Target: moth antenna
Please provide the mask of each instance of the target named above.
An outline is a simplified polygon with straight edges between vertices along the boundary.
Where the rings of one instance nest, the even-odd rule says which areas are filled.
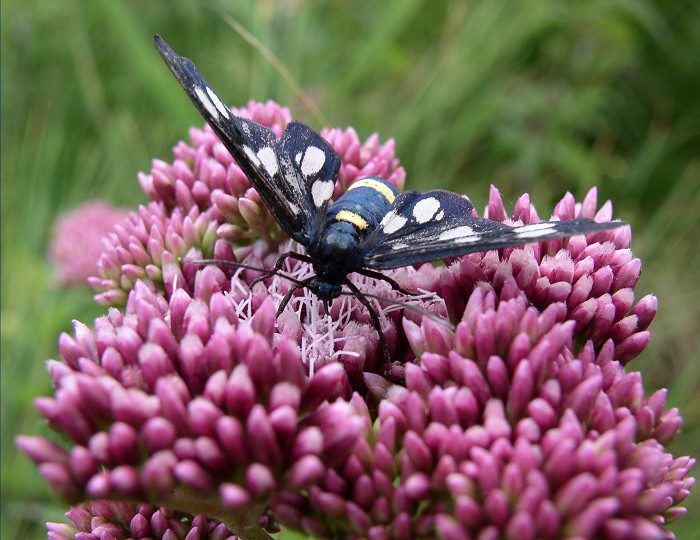
[[[188,263],[198,265],[205,265],[209,264],[218,265],[223,265],[246,269],[263,273],[268,273],[269,269],[262,268],[236,261],[213,259],[189,259],[179,258],[179,263]],[[281,272],[275,272],[275,275],[285,279],[297,285],[304,286],[305,282],[292,277]]]
[[[371,298],[407,309],[430,319],[433,321],[446,327],[452,331],[456,329],[455,325],[444,319],[417,306],[398,300],[378,295],[372,293],[362,292],[363,295]],[[354,296],[353,293],[344,291],[341,295],[348,296]]]
[[[221,264],[231,266],[247,269],[255,271],[266,272],[267,270],[262,268],[256,267],[248,264],[235,261],[215,259],[209,259],[205,258],[201,259],[187,259],[183,257],[178,258],[178,262],[183,263],[188,263],[198,265],[205,265],[212,264],[217,265]]]

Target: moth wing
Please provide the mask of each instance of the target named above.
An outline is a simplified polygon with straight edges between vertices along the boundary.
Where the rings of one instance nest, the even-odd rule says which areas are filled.
[[[200,113],[215,132],[246,175],[280,225],[291,238],[304,245],[308,244],[313,226],[325,210],[333,192],[333,184],[328,195],[328,183],[334,184],[340,165],[340,157],[322,137],[305,125],[295,122],[289,124],[279,141],[273,131],[252,121],[235,116],[201,75],[193,62],[176,54],[163,39],[156,35],[154,42],[164,60]]]
[[[618,221],[599,223],[587,218],[580,218],[564,221],[552,221],[512,227],[500,222],[472,216],[473,206],[465,197],[442,190],[423,192],[404,192],[397,197],[389,211],[376,230],[363,244],[363,267],[371,269],[389,269],[459,256],[471,253],[522,245],[529,243],[590,233],[616,228],[625,223]]]

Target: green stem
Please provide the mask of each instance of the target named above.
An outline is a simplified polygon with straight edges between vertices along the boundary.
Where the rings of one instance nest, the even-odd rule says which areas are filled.
[[[222,510],[219,499],[204,499],[186,495],[181,491],[173,494],[161,505],[194,514],[202,514],[225,523],[231,531],[242,540],[272,540],[274,539],[259,526],[259,519],[267,506],[267,502],[258,502],[239,512]]]

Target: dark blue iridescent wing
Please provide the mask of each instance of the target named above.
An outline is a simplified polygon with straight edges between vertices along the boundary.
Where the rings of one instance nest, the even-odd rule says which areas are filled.
[[[512,227],[502,223],[472,216],[473,206],[466,197],[442,190],[434,190],[422,193],[414,191],[403,192],[399,195],[378,227],[362,244],[362,267],[370,269],[389,269],[463,255],[470,253],[521,245],[529,243],[616,228],[622,225],[620,221],[598,223],[590,219],[580,218],[564,221],[552,221]]]
[[[237,162],[285,232],[300,244],[307,245],[314,225],[320,221],[332,196],[335,182],[341,162],[340,158],[330,145],[317,133],[307,126],[297,122],[289,123],[279,142],[272,130],[251,121],[235,116],[206,82],[193,62],[176,54],[160,36],[154,36],[155,45],[168,66],[199,111]]]
[[[281,157],[285,177],[296,179],[296,183],[299,187],[295,194],[306,209],[306,213],[309,217],[306,226],[309,232],[322,223],[326,213],[328,205],[333,195],[336,181],[341,164],[341,158],[327,141],[311,128],[300,122],[289,122],[276,149],[277,155]]]

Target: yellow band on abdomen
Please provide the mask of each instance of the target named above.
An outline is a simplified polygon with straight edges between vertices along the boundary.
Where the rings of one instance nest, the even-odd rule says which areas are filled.
[[[356,226],[358,229],[363,230],[367,227],[367,223],[364,218],[357,214],[351,211],[345,210],[340,210],[336,216],[336,221],[343,221],[348,222]]]
[[[388,200],[390,204],[394,202],[395,196],[393,192],[389,187],[382,183],[374,179],[370,178],[365,178],[352,184],[348,189],[348,191],[355,188],[362,187],[367,187],[379,192]]]

